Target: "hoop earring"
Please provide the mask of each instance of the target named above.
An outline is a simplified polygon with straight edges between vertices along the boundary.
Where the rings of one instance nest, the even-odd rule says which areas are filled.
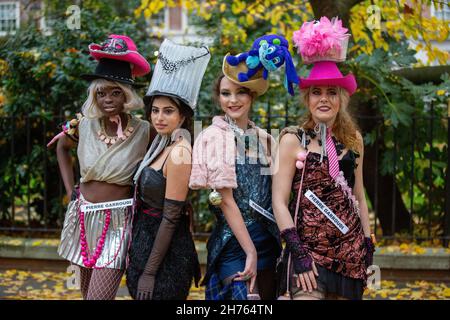
[[[317,123],[314,128],[314,132],[317,134],[321,133],[320,132],[320,125]]]

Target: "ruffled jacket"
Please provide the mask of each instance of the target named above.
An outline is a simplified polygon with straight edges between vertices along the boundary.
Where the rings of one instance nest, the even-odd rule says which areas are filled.
[[[227,122],[225,121],[223,116],[215,116],[212,121],[212,125],[201,132],[195,141],[193,149],[193,162],[189,185],[190,189],[208,189],[237,188],[237,183],[235,167],[236,151],[235,135]],[[250,122],[250,129],[246,131],[246,135],[252,129],[256,130],[258,138],[262,145],[269,164],[272,162],[271,155],[276,154],[272,150],[275,146],[275,141],[272,136],[263,130],[255,126],[254,122]]]

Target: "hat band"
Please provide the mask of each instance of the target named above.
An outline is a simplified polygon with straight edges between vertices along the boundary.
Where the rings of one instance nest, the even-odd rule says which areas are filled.
[[[103,51],[112,52],[112,53],[121,52],[125,52],[128,50],[128,46],[125,40],[120,38],[116,38],[110,37],[103,43],[102,42],[102,47]]]
[[[122,52],[114,52],[102,50],[92,49],[90,49],[91,52],[100,53],[104,53],[110,55],[120,56],[130,54],[128,53],[133,53],[141,55],[136,51],[134,51],[130,50]]]
[[[192,56],[189,58],[179,60],[171,61],[160,52],[158,54],[158,59],[161,61],[162,67],[165,73],[168,74],[178,71],[180,68],[192,63],[196,60],[202,57],[209,55],[209,51],[205,46],[204,48],[208,51],[204,54],[200,55],[196,57]]]
[[[123,80],[129,81],[133,83],[134,83],[134,79],[130,78],[124,77],[113,75],[104,74],[103,76],[103,74],[100,76],[104,77],[113,78]]]

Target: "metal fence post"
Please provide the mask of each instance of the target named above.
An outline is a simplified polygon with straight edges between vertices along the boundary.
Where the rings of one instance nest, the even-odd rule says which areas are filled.
[[[444,238],[443,242],[445,247],[449,246],[450,236],[450,174],[449,170],[450,166],[450,99],[448,99],[447,129],[448,131],[447,138],[448,136],[447,143],[447,161],[446,184],[446,194],[445,205],[444,226]]]

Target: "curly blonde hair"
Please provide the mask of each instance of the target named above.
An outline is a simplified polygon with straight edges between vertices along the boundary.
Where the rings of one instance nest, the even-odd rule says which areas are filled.
[[[333,126],[332,130],[336,138],[341,142],[349,149],[358,152],[362,152],[362,142],[358,136],[359,129],[351,114],[349,113],[348,108],[350,97],[347,91],[341,87],[337,87],[336,86],[340,102],[340,108]],[[302,89],[300,98],[303,105],[307,107],[307,111],[304,116],[300,120],[300,127],[307,129],[313,129],[315,125],[308,107],[309,103],[309,96],[310,92],[313,87],[310,87],[306,89]]]
[[[124,112],[127,112],[144,108],[144,103],[142,99],[138,95],[134,89],[129,85],[124,84],[117,82],[104,79],[97,79],[92,81],[88,89],[88,97],[82,107],[82,112],[85,117],[92,119],[99,118],[103,116],[97,104],[96,95],[97,89],[104,89],[112,87],[118,87],[124,92],[126,99],[124,105]]]

